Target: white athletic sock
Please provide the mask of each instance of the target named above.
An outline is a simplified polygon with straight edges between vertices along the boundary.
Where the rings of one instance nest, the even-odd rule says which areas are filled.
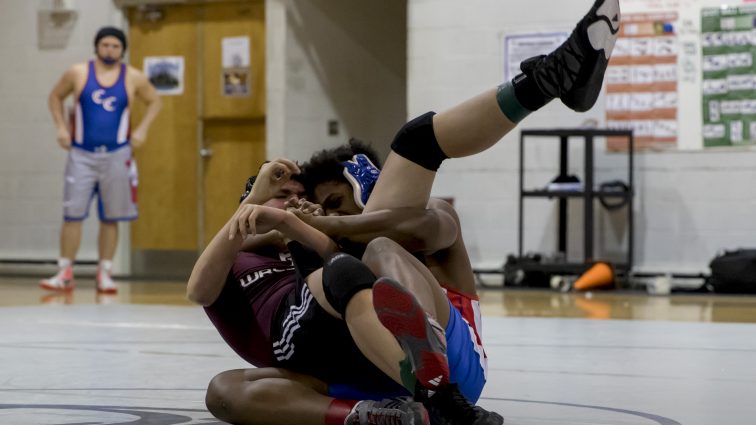
[[[62,257],[57,260],[58,266],[61,269],[63,269],[71,266],[72,264],[72,260],[68,258],[64,258]]]
[[[112,268],[112,264],[113,264],[111,260],[100,260],[99,263],[99,267],[101,271],[111,272]]]

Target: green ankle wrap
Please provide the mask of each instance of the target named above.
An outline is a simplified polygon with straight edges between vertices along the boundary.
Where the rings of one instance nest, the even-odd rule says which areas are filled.
[[[514,123],[518,123],[533,111],[526,108],[520,103],[515,95],[514,88],[511,82],[507,81],[499,86],[496,95],[497,102],[501,110],[508,119]]]

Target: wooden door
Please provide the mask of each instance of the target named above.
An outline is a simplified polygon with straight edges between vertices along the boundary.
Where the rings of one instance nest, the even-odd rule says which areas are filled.
[[[202,243],[207,244],[236,209],[247,178],[255,173],[265,159],[265,41],[264,2],[260,1],[206,5],[202,28],[203,86],[202,118],[203,124],[203,147],[208,154],[202,158],[203,174],[204,214]],[[226,77],[232,73],[224,64],[224,42],[247,39],[248,47],[244,49],[248,57],[246,66],[239,66],[243,80],[239,85],[244,88],[241,95],[229,95]]]
[[[145,56],[182,56],[184,60],[184,93],[176,96],[162,96],[163,109],[150,130],[148,143],[136,153],[140,174],[140,218],[132,227],[132,251],[201,251],[236,208],[247,177],[256,171],[265,158],[265,37],[264,4],[263,0],[251,0],[163,6],[161,19],[155,22],[143,18],[143,13],[133,8],[129,10],[130,64],[141,69]],[[249,43],[249,89],[246,95],[229,96],[224,92],[223,39],[246,37]],[[133,122],[138,122],[145,109],[139,105],[134,107]]]
[[[163,106],[148,135],[147,143],[135,153],[139,170],[139,202],[140,218],[131,225],[132,251],[196,251],[198,247],[198,190],[197,168],[198,164],[198,76],[196,72],[198,57],[198,23],[201,18],[200,7],[183,5],[166,7],[163,11],[163,18],[155,22],[145,19],[144,15],[134,8],[128,9],[129,25],[129,56],[131,65],[143,70],[144,57],[179,56],[184,57],[184,89],[181,95],[161,96]],[[133,108],[132,126],[138,123],[144,112],[143,106],[137,103]]]

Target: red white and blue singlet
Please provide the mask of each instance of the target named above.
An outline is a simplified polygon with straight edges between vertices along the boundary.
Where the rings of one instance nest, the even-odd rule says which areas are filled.
[[[121,63],[119,76],[116,82],[111,86],[105,87],[98,82],[96,75],[94,61],[89,61],[87,80],[76,105],[73,141],[73,147],[92,152],[108,152],[116,150],[129,144],[130,134],[130,120],[128,95],[125,82],[126,76],[126,65]]]

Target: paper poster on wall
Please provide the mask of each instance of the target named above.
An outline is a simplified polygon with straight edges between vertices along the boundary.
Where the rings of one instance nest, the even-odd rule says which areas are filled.
[[[548,53],[552,51],[566,40],[569,34],[568,32],[556,32],[554,33],[526,33],[505,35],[504,40],[504,81],[509,81],[517,75],[521,73],[520,68],[520,63],[526,59],[535,56]]]
[[[605,75],[606,93],[606,124],[609,129],[633,129],[636,150],[645,150],[676,146],[677,142],[678,108],[677,66],[679,45],[676,31],[678,16],[676,12],[623,14],[621,30]],[[607,149],[611,151],[625,151],[627,147],[627,138],[607,138]]]
[[[143,69],[145,74],[156,90],[159,95],[182,95],[184,90],[184,56],[161,56],[159,57],[145,57],[143,63]]]
[[[222,68],[231,68],[250,67],[250,38],[247,36],[240,36],[238,37],[224,37],[222,40]]]
[[[702,49],[703,53],[702,68],[703,135],[705,147],[751,145],[756,144],[756,64],[754,64],[754,46],[756,46],[756,6],[710,8],[702,10]]]
[[[221,92],[223,96],[238,97],[248,97],[251,93],[250,39],[247,35],[237,37],[224,37],[221,42],[222,59]]]
[[[251,78],[249,68],[227,68],[222,71],[222,88],[224,96],[239,97],[246,97],[250,95],[250,88]]]

